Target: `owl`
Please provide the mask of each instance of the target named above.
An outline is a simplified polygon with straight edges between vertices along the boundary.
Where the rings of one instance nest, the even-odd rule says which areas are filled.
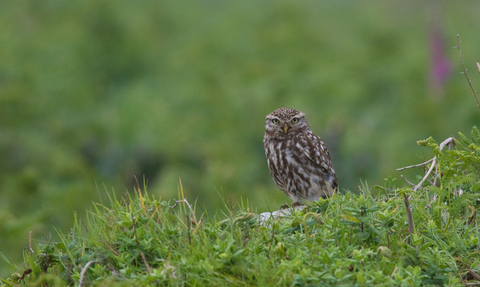
[[[322,139],[311,131],[306,121],[304,113],[291,108],[279,108],[266,116],[266,129],[264,137],[264,146],[269,169],[272,177],[279,188],[288,196],[292,199],[294,205],[298,205],[302,203],[306,200],[311,201],[317,200],[321,197],[326,198],[337,192],[338,185],[335,172],[332,166],[328,149]]]

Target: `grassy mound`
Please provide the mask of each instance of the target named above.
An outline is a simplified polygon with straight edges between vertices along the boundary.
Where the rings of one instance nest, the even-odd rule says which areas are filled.
[[[397,189],[392,178],[385,179],[385,183],[370,188],[365,182],[360,188],[360,194],[348,193],[317,202],[302,211],[294,212],[289,217],[260,222],[248,203],[231,208],[226,205],[224,210],[213,216],[200,212],[185,199],[180,191],[181,200],[160,201],[138,189],[134,196],[126,195],[120,200],[112,196],[109,204],[96,204],[85,220],[77,217],[70,233],[61,234],[61,242],[49,242],[30,247],[24,254],[25,263],[10,278],[2,280],[0,285],[29,286],[151,286],[303,286],[320,284],[324,286],[424,286],[461,285],[469,281],[477,282],[480,272],[479,227],[477,214],[480,178],[480,131],[474,126],[471,140],[461,133],[458,140],[450,139],[438,145],[432,138],[418,142],[433,149],[435,155],[433,159],[417,166],[425,166],[426,174],[418,177],[419,184]]]

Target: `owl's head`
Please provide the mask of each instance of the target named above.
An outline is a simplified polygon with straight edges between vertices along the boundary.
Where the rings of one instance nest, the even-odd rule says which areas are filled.
[[[296,134],[305,132],[310,130],[308,125],[305,119],[305,114],[292,108],[279,108],[266,116],[266,133],[270,134],[275,138],[280,140],[292,138]]]

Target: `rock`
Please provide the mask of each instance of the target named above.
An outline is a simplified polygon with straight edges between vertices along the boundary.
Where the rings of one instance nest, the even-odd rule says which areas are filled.
[[[268,222],[269,220],[274,219],[280,219],[291,216],[293,210],[296,211],[300,211],[308,207],[305,205],[299,205],[301,206],[296,206],[293,208],[286,208],[271,212],[265,212],[258,215],[257,218],[259,224],[262,225]]]

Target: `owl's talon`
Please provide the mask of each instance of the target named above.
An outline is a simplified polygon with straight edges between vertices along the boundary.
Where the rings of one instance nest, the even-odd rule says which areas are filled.
[[[302,206],[302,204],[298,202],[293,202],[290,204],[285,204],[280,207],[280,210],[285,209],[294,208],[298,206]]]
[[[294,208],[298,206],[301,206],[302,204],[298,202],[294,202],[290,205]]]

